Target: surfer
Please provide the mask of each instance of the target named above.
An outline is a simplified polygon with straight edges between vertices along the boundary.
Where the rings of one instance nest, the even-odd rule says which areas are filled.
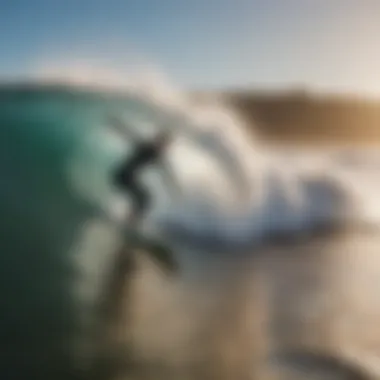
[[[127,128],[116,118],[110,119],[110,125],[116,129],[135,144],[132,154],[121,163],[113,174],[113,181],[116,186],[128,194],[133,202],[132,211],[129,218],[129,222],[134,223],[138,223],[142,218],[151,204],[151,195],[147,188],[142,184],[138,177],[145,168],[151,165],[156,165],[161,164],[164,155],[172,140],[172,134],[168,131],[160,131],[153,139],[144,141],[129,128]],[[165,165],[159,165],[165,169],[162,173],[167,174],[168,170]],[[167,176],[173,181],[171,176]]]

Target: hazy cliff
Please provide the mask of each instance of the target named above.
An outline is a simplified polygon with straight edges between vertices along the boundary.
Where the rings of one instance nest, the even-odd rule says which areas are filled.
[[[380,101],[370,100],[358,97],[337,95],[312,95],[302,92],[258,92],[236,91],[232,92],[218,93],[218,97],[233,107],[245,120],[249,127],[256,127],[260,135],[267,139],[294,142],[298,141],[311,143],[315,142],[380,143]],[[207,95],[198,93],[197,98]]]

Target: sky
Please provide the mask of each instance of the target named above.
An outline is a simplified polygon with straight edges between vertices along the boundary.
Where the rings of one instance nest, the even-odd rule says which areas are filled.
[[[326,91],[363,93],[380,96],[380,1],[376,0],[61,0],[0,0],[0,79],[16,79],[32,75],[34,70],[44,68],[48,63],[95,57],[106,60],[110,65],[122,66],[127,59],[141,59],[158,66],[177,83],[186,88],[284,88],[294,86]]]

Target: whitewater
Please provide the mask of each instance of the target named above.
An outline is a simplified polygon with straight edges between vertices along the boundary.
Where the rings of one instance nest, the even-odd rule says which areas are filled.
[[[333,148],[309,149],[295,147],[283,148],[262,143],[256,138],[252,126],[248,129],[240,119],[224,104],[212,97],[208,101],[198,102],[176,89],[165,89],[161,99],[159,90],[149,92],[139,92],[137,86],[123,90],[132,101],[139,101],[139,114],[124,112],[120,115],[128,127],[147,137],[159,128],[170,128],[177,137],[167,156],[167,164],[173,168],[177,183],[182,192],[180,200],[171,197],[170,189],[164,188],[157,173],[149,173],[144,179],[148,184],[156,201],[154,210],[149,214],[146,231],[153,231],[178,249],[200,250],[206,252],[227,252],[248,251],[261,242],[279,234],[299,234],[311,232],[322,226],[329,227],[345,226],[351,224],[376,227],[380,217],[380,210],[376,195],[379,184],[378,175],[380,155],[374,148]],[[82,173],[88,172],[92,162],[83,167],[83,152],[86,148],[90,151],[105,155],[129,150],[117,135],[108,130],[104,119],[102,129],[90,132],[80,149],[82,156],[77,161],[71,160],[77,175],[72,184],[86,197],[93,199],[118,217],[126,216],[127,201],[110,189],[107,196],[95,190],[107,184],[98,185]]]
[[[133,107],[118,108],[126,124],[146,137],[157,128],[170,128],[178,135],[177,140],[168,155],[168,163],[173,166],[179,183],[184,193],[180,204],[172,205],[173,201],[164,197],[169,189],[162,189],[156,178],[152,185],[158,189],[153,191],[158,198],[157,212],[152,213],[159,224],[170,224],[173,217],[179,224],[194,227],[197,223],[209,225],[211,229],[201,228],[206,235],[212,232],[233,238],[236,229],[241,232],[239,239],[249,235],[257,239],[273,230],[284,229],[306,230],[320,223],[341,223],[345,221],[371,223],[377,223],[380,211],[374,196],[379,185],[376,174],[379,169],[379,154],[376,148],[333,148],[307,149],[299,147],[288,148],[266,146],[255,137],[254,126],[247,127],[241,119],[217,96],[210,96],[200,101],[178,88],[155,67],[133,72],[111,70],[108,65],[99,65],[90,60],[58,63],[40,66],[34,78],[41,83],[63,83],[86,88],[124,94]],[[126,149],[116,136],[107,136],[105,118],[95,121],[101,126],[89,132],[79,149],[111,155],[120,155]],[[243,198],[245,202],[243,206],[235,201]]]

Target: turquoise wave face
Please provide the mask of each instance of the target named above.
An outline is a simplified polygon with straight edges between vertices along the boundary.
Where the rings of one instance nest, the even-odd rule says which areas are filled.
[[[120,155],[102,146],[102,141],[92,145],[87,142],[90,135],[102,130],[105,116],[109,111],[138,112],[139,103],[131,100],[98,94],[34,89],[0,91],[0,301],[0,342],[2,354],[0,360],[0,379],[27,378],[51,379],[66,378],[75,366],[72,347],[73,339],[78,336],[78,303],[73,294],[73,285],[80,275],[73,256],[79,252],[72,249],[77,242],[83,226],[96,214],[96,204],[77,191],[70,172],[74,156],[79,164],[86,161],[85,167],[97,170],[99,181],[108,184],[107,174]],[[85,182],[87,173],[83,171],[81,179]]]

